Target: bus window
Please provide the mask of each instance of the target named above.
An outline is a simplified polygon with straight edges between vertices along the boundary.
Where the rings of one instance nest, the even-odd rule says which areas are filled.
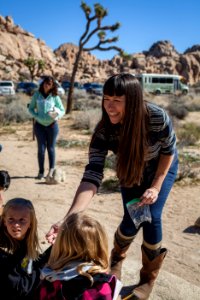
[[[152,83],[159,83],[159,78],[155,77],[152,78]]]
[[[173,82],[173,78],[166,78],[166,83],[168,83],[172,84]]]

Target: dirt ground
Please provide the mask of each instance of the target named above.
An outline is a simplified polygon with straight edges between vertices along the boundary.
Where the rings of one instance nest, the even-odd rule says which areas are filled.
[[[39,234],[42,247],[44,249],[48,246],[45,239],[45,235],[52,224],[62,218],[67,211],[72,201],[74,194],[82,176],[84,166],[87,161],[87,147],[65,148],[57,147],[57,165],[66,172],[66,182],[55,185],[46,185],[44,180],[40,181],[34,178],[38,172],[37,163],[37,156],[36,141],[32,141],[32,127],[31,122],[24,125],[18,125],[13,128],[13,132],[9,129],[0,129],[0,143],[3,144],[3,150],[0,154],[0,169],[4,169],[8,170],[12,178],[11,185],[8,191],[5,192],[4,197],[5,201],[14,197],[23,197],[32,200],[36,210],[39,226]],[[200,228],[194,227],[194,222],[200,215],[200,184],[175,184],[166,204],[163,213],[163,246],[168,249],[168,253],[154,289],[151,298],[155,300],[160,299],[186,299],[195,300],[200,299]],[[94,198],[87,211],[91,215],[97,218],[105,227],[107,231],[109,240],[109,246],[111,250],[113,239],[113,235],[122,217],[122,206],[119,193],[99,193]],[[130,248],[127,258],[124,263],[123,274],[122,280],[124,285],[128,286],[136,283],[138,279],[138,274],[141,263],[141,258],[140,247],[142,239],[142,232],[140,232]],[[84,140],[89,141],[90,136],[70,129],[69,125],[71,121],[65,117],[60,122],[60,132],[59,139],[72,140]],[[114,174],[110,171],[105,171],[105,179]],[[46,158],[46,173],[48,171]]]

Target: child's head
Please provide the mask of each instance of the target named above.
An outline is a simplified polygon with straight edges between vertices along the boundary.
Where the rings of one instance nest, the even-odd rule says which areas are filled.
[[[19,241],[26,240],[28,257],[32,258],[37,258],[38,243],[37,226],[37,221],[35,211],[33,206],[30,200],[25,199],[21,198],[15,198],[8,201],[4,206],[2,215],[0,223],[0,246],[9,252],[14,252],[19,245]]]
[[[7,190],[9,188],[10,182],[10,176],[8,172],[4,170],[0,170],[0,190]]]
[[[53,245],[50,257],[48,264],[52,269],[57,270],[62,269],[68,263],[73,261],[78,260],[84,263],[91,263],[91,267],[87,273],[91,273],[104,272],[108,270],[108,245],[107,236],[103,228],[99,222],[92,218],[81,213],[77,213],[69,216],[63,223],[60,229],[54,245]],[[81,269],[77,271],[81,273]]]

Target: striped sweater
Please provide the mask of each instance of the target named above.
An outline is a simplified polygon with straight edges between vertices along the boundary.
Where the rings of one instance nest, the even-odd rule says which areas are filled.
[[[152,103],[147,102],[147,107],[149,115],[149,122],[148,143],[149,141],[148,150],[148,154],[146,158],[148,165],[150,165],[149,162],[154,161],[158,161],[160,154],[172,155],[175,151],[176,147],[176,137],[173,129],[171,120],[165,110],[156,105]],[[112,125],[108,133],[104,127],[100,129],[96,129],[92,137],[89,150],[89,163],[86,165],[82,180],[82,181],[86,182],[90,182],[94,184],[99,187],[103,178],[103,172],[105,160],[109,150],[116,154],[118,150],[119,144],[120,124],[115,124],[117,125]]]

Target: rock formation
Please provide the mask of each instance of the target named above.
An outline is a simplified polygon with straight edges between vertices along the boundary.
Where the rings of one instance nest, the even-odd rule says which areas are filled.
[[[152,45],[148,51],[132,54],[130,60],[125,60],[117,55],[111,60],[99,60],[93,55],[87,52],[83,52],[76,77],[76,81],[84,82],[93,81],[103,82],[109,76],[115,73],[122,72],[138,73],[145,72],[179,74],[185,77],[189,84],[191,85],[200,81],[200,45],[194,45],[189,48],[182,54],[177,52],[173,45],[168,41],[158,41]],[[13,20],[10,16],[4,17],[0,16],[0,79],[12,79],[13,81],[26,80],[30,79],[29,71],[23,62],[29,55],[37,59],[42,59],[46,62],[44,73],[55,76],[59,80],[69,80],[71,75],[74,62],[78,47],[70,43],[62,44],[54,51],[49,47],[41,39],[35,38],[33,34],[26,31],[19,26],[14,24]]]

